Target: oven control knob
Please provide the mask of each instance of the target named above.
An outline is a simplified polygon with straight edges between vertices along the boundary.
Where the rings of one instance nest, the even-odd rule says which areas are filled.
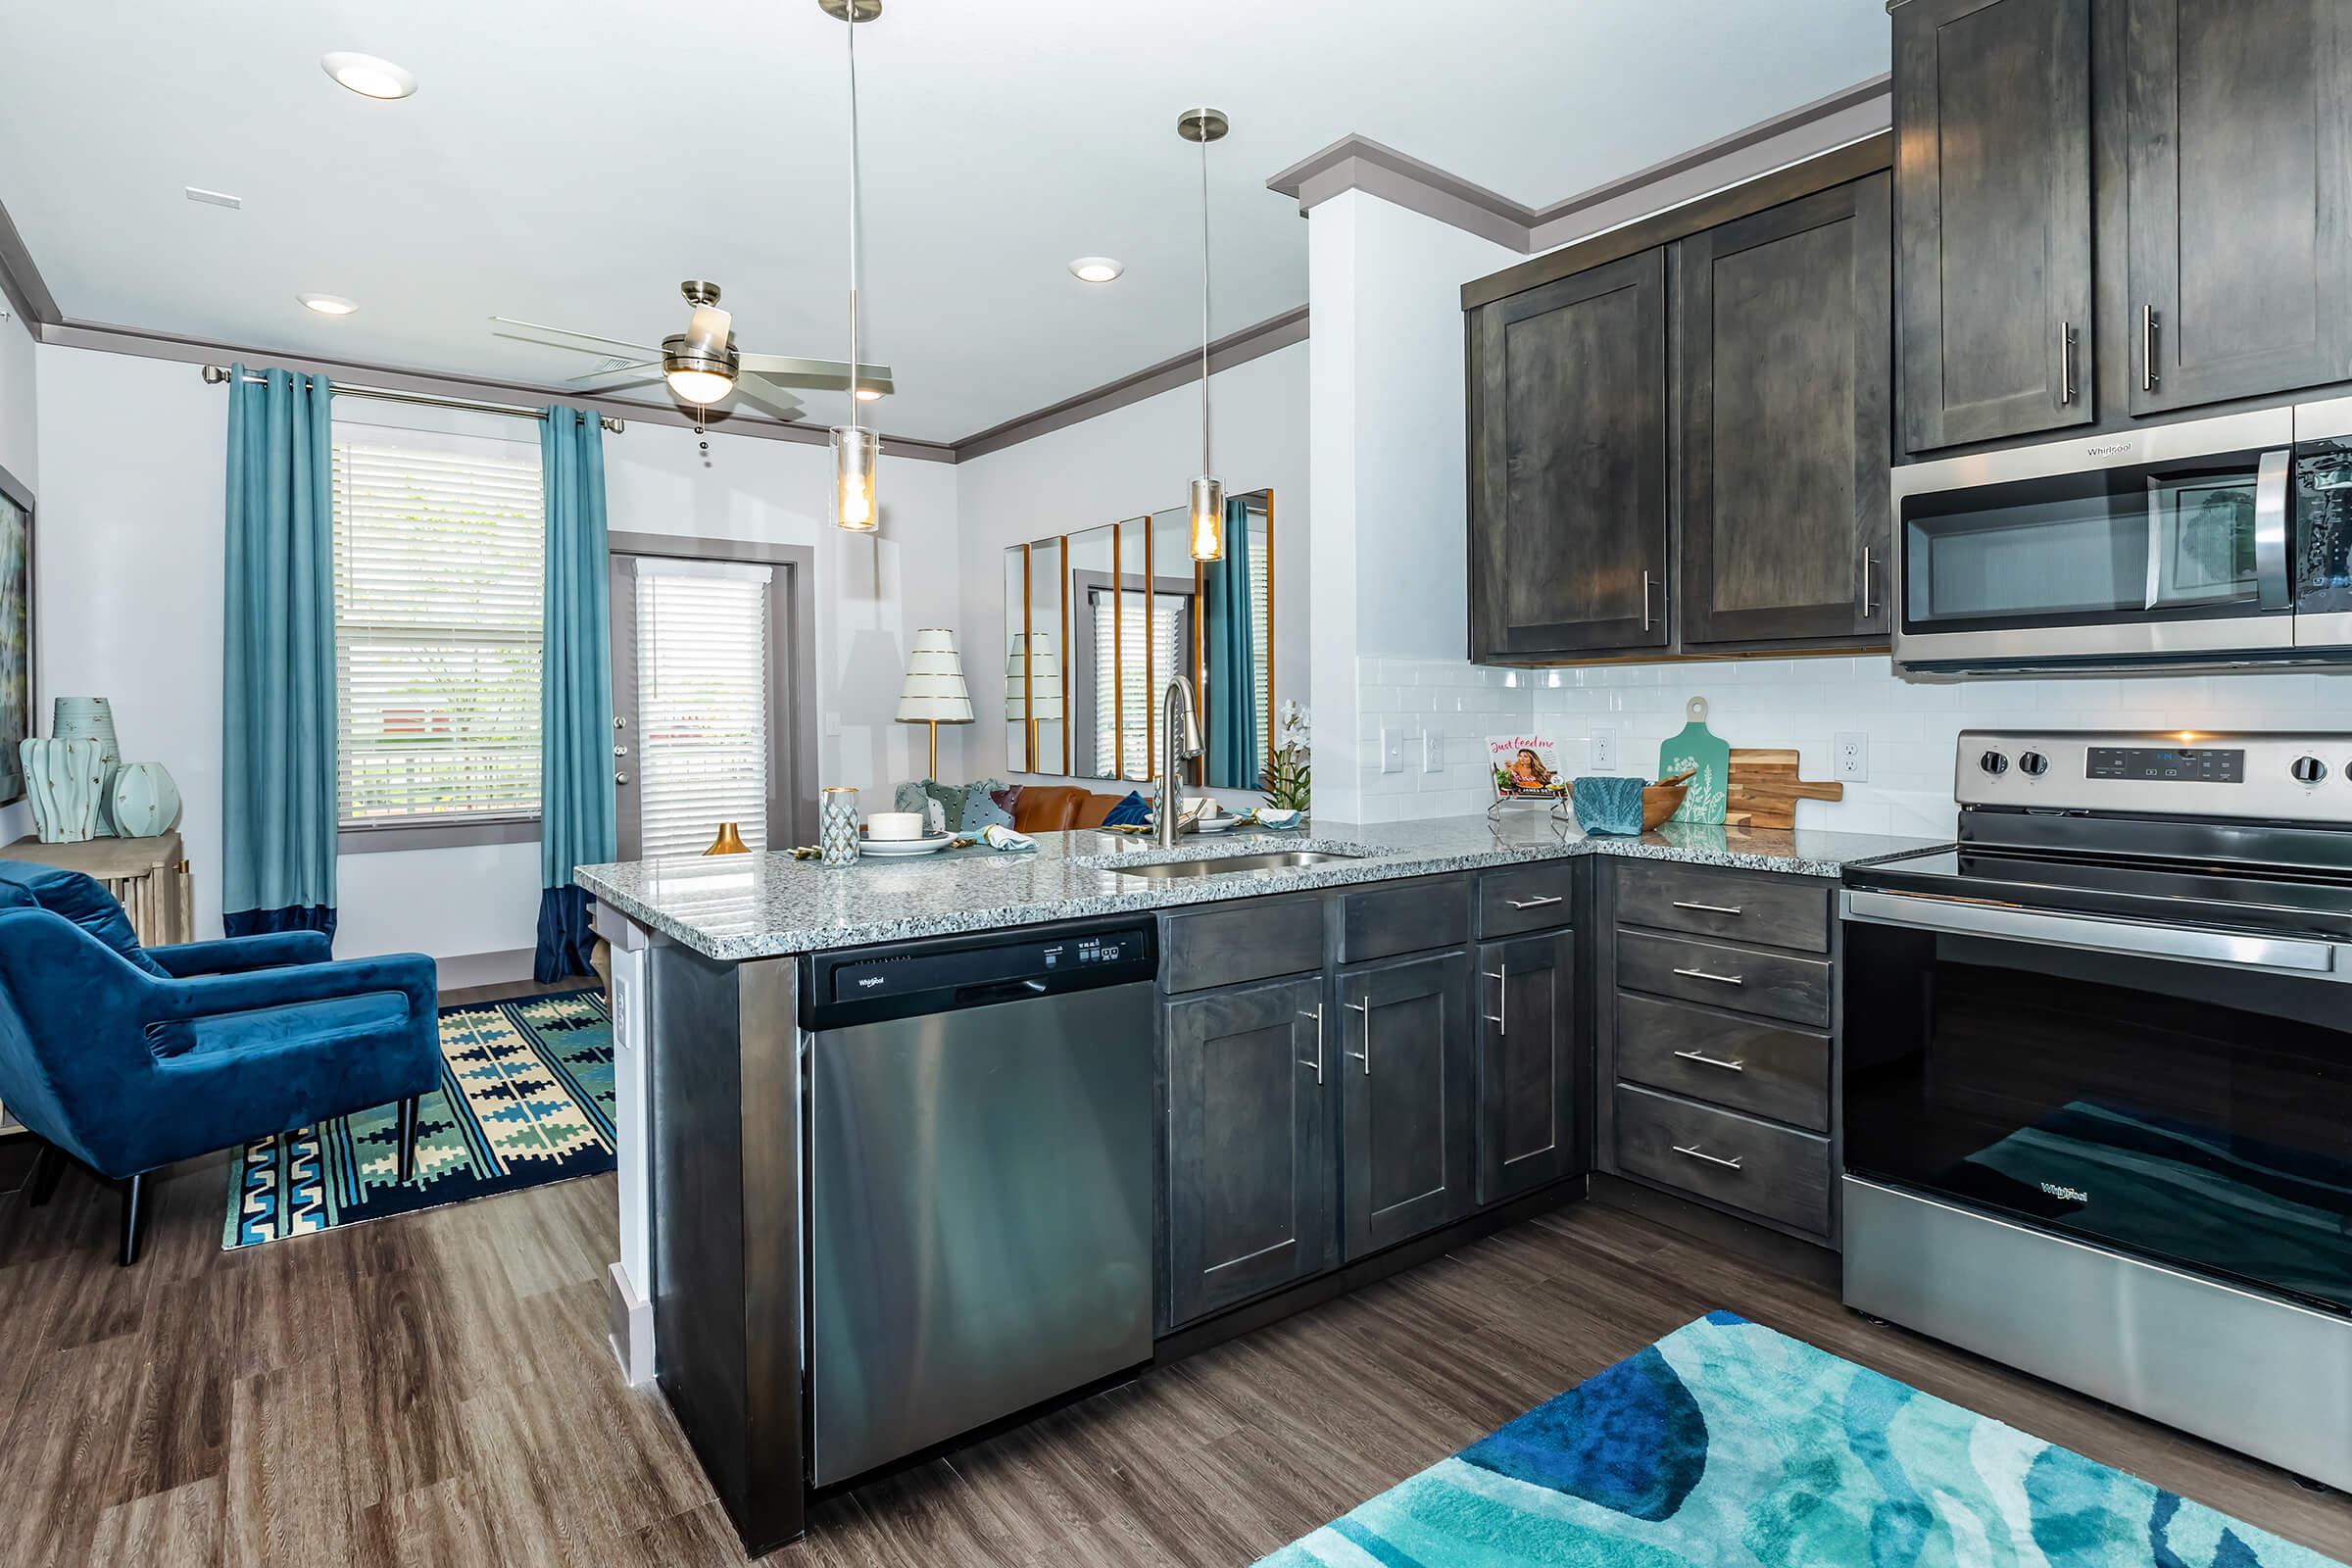
[[[1987,750],[1980,757],[1980,767],[1985,774],[1997,776],[2005,772],[2009,765],[2007,758],[1999,752]]]
[[[2038,752],[2029,751],[2020,756],[2018,765],[2021,771],[2030,776],[2038,777],[2046,773],[2049,767],[2048,758]]]
[[[2297,781],[2309,784],[2318,784],[2328,775],[2327,765],[2317,758],[2305,755],[2290,764],[2290,773]]]

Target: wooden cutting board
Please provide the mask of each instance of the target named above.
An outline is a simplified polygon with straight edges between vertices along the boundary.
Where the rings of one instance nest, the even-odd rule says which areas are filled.
[[[1726,825],[1765,829],[1793,829],[1797,803],[1803,800],[1836,802],[1842,799],[1842,783],[1806,781],[1799,778],[1799,754],[1793,749],[1731,748]]]

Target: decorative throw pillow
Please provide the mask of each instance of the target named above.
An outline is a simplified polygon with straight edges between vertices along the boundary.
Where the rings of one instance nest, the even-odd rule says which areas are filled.
[[[964,837],[979,837],[989,826],[1012,827],[1011,813],[997,798],[998,792],[987,792],[975,785],[965,800],[959,832]]]
[[[1016,813],[1018,801],[1022,793],[1023,785],[1008,785],[1003,788],[990,791],[989,798],[1008,814]]]
[[[1102,826],[1142,825],[1150,821],[1150,808],[1139,792],[1132,791],[1105,813]]]
[[[145,973],[157,978],[171,978],[170,973],[145,953],[120,902],[93,878],[79,872],[33,862],[0,863],[0,906],[36,906],[74,922]],[[182,1054],[195,1043],[192,1029],[184,1020],[164,1020],[145,1026],[151,1049],[161,1057]]]
[[[936,780],[924,779],[920,787],[944,815],[943,827],[945,831],[958,832],[965,787],[942,784]]]
[[[893,809],[903,812],[921,812],[926,810],[929,801],[926,785],[929,781],[911,781],[899,784],[894,795]]]

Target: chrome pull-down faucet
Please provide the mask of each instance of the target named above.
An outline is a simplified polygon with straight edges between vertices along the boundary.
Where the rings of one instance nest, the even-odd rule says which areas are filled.
[[[1202,755],[1193,690],[1188,678],[1179,674],[1171,678],[1164,692],[1161,732],[1164,738],[1154,815],[1155,842],[1162,847],[1176,846],[1183,828],[1179,764]]]

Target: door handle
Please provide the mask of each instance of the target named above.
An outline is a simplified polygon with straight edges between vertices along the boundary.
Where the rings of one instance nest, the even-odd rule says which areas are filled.
[[[1708,1153],[1696,1146],[1673,1146],[1674,1152],[1682,1155],[1735,1171],[1743,1170],[1743,1158],[1719,1156]]]
[[[2170,958],[2233,967],[2289,972],[2336,982],[2352,981],[2352,968],[2339,967],[2335,944],[2301,939],[2253,936],[2130,920],[2096,918],[1993,905],[1967,904],[1934,898],[1855,889],[1839,893],[1840,917],[1869,923],[2121,954],[2157,959]]]
[[[2062,407],[2074,405],[2077,397],[2076,376],[2076,349],[2079,337],[2071,321],[2062,321],[2060,333],[2061,376],[2060,403]]]
[[[2286,610],[2291,603],[2287,550],[2287,491],[2291,468],[2289,451],[2281,449],[2264,452],[2259,460],[2254,512],[2254,554],[2259,608],[2266,611]]]
[[[1738,917],[1742,915],[1744,909],[1740,906],[1728,906],[1701,902],[1677,900],[1672,902],[1672,906],[1684,909]]]
[[[1742,976],[1718,974],[1694,967],[1676,967],[1672,972],[1677,975],[1732,986],[1740,986],[1744,984]]]
[[[1744,1071],[1744,1059],[1726,1060],[1713,1057],[1694,1050],[1677,1050],[1673,1054],[1676,1057],[1711,1067],[1736,1072]]]
[[[1866,546],[1862,554],[1860,572],[1860,618],[1866,621],[1873,615],[1875,608],[1872,595],[1872,584],[1876,563],[1874,552]]]
[[[627,785],[629,781],[628,775],[624,772],[616,771],[614,775],[614,781],[616,785]]]
[[[1496,971],[1486,971],[1486,976],[1498,982],[1497,1014],[1487,1015],[1488,1020],[1497,1024],[1497,1038],[1507,1036],[1507,961]]]
[[[1351,1052],[1344,1053],[1350,1058],[1360,1060],[1363,1064],[1363,1076],[1369,1077],[1371,1073],[1369,1054],[1370,1040],[1370,1016],[1368,1003],[1345,1003],[1346,1006],[1362,1014],[1364,1020],[1363,1033],[1364,1049],[1361,1053]]]
[[[1312,1066],[1316,1084],[1321,1087],[1324,1082],[1323,1004],[1319,1003],[1311,1013],[1301,1010],[1298,1016],[1313,1019],[1314,1025],[1315,1054],[1311,1062],[1301,1057],[1299,1064]]]
[[[2143,305],[2140,310],[2142,383],[2142,390],[2152,390],[2158,385],[2159,375],[2156,367],[2156,346],[2160,324],[2158,314],[2151,305]]]
[[[1642,630],[1645,632],[1651,628],[1650,598],[1654,578],[1652,571],[1646,568],[1642,571]],[[1664,604],[1663,584],[1658,582],[1660,606],[1660,619],[1663,619]]]

